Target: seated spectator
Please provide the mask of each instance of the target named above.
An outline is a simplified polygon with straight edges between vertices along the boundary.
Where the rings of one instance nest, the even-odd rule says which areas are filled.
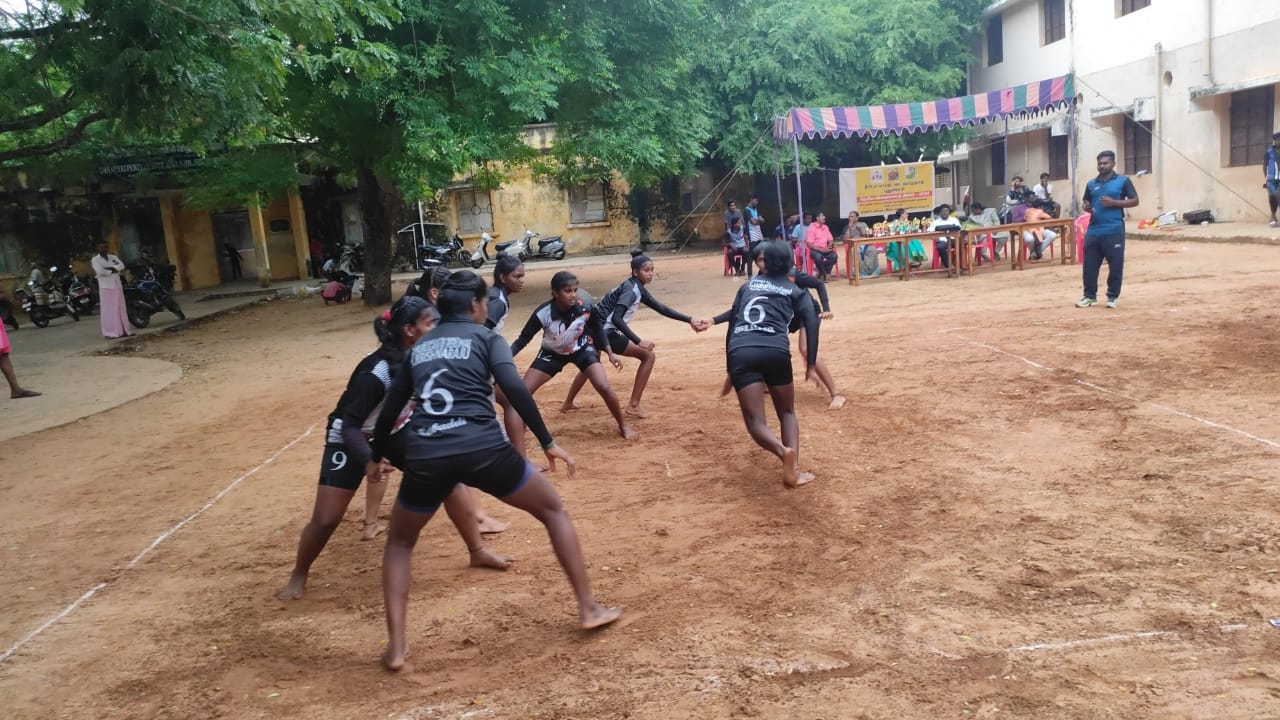
[[[1040,174],[1040,181],[1032,190],[1035,197],[1042,201],[1043,205],[1042,209],[1054,218],[1058,218],[1061,210],[1060,205],[1052,199],[1053,186],[1050,181],[1049,173],[1045,172]]]
[[[1001,224],[997,211],[993,208],[985,208],[981,202],[976,201],[971,204],[969,216],[965,223],[966,229],[972,230],[983,227],[993,227]],[[995,256],[994,260],[999,260],[1006,247],[1009,236],[1009,232],[992,233]],[[985,261],[993,260],[986,257],[986,249],[979,249],[979,259]]]
[[[858,247],[857,254],[858,272],[861,277],[874,277],[880,275],[880,248],[874,245],[863,245]],[[860,221],[860,214],[856,210],[849,213],[846,225],[841,237],[842,241],[849,244],[858,239],[872,237],[872,232],[866,223]]]
[[[731,263],[736,277],[741,277],[745,274],[750,275],[751,267],[747,237],[742,226],[741,218],[733,218],[726,236],[725,245],[729,250]]]
[[[799,222],[799,216],[794,214],[786,217],[785,221],[774,229],[774,240],[784,240],[789,242],[794,229]]]
[[[1006,194],[1003,205],[999,214],[1001,218],[1004,222],[1021,222],[1009,219],[1013,208],[1019,205],[1025,205],[1029,195],[1031,195],[1030,191],[1024,187],[1022,176],[1014,176],[1010,184],[1010,188]]]
[[[814,264],[817,276],[824,282],[829,281],[829,276],[837,261],[837,255],[834,249],[834,238],[826,223],[826,218],[824,213],[819,212],[817,216],[806,232],[805,241],[810,257]]]
[[[928,232],[948,232],[947,236],[936,239],[936,250],[941,259],[941,263],[944,268],[949,268],[950,256],[950,250],[955,247],[958,236],[962,226],[958,220],[950,215],[951,207],[944,203],[935,209],[936,216],[928,228]]]
[[[1036,261],[1043,259],[1043,252],[1050,247],[1057,237],[1057,233],[1048,228],[1025,229],[1023,235],[1032,259]],[[1053,219],[1051,215],[1045,211],[1043,202],[1037,198],[1032,200],[1030,205],[1025,211],[1024,216],[1026,222],[1034,222]]]
[[[847,223],[842,234],[842,241],[847,243],[857,239],[871,236],[871,231],[867,224],[860,221],[860,214],[857,210],[849,212]]]
[[[803,215],[803,222],[796,224],[792,229],[789,236],[792,246],[797,247],[805,244],[806,235],[808,227],[813,221],[813,215],[807,213]]]

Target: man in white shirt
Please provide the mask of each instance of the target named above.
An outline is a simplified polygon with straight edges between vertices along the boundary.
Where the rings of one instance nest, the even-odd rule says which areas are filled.
[[[127,315],[125,299],[120,274],[126,268],[117,256],[109,254],[107,242],[100,242],[97,246],[97,253],[90,262],[98,280],[101,326],[104,337],[114,339],[128,336],[130,327]]]
[[[935,209],[936,216],[928,228],[928,232],[946,232],[951,233],[946,237],[935,239],[936,251],[941,259],[941,263],[944,268],[949,268],[950,256],[949,250],[955,246],[961,227],[960,222],[955,218],[950,216],[951,206],[944,204]]]

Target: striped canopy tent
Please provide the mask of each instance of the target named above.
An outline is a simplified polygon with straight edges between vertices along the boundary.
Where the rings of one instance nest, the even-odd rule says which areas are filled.
[[[778,140],[865,136],[922,132],[959,126],[971,126],[1004,118],[1027,116],[1069,107],[1075,100],[1074,80],[1072,74],[969,96],[923,102],[851,107],[795,108],[774,122],[774,135]]]

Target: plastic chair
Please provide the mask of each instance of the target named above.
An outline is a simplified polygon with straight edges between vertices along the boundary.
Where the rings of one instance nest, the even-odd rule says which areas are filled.
[[[994,268],[996,262],[995,243],[994,237],[992,233],[986,233],[982,242],[970,242],[970,248],[974,250],[973,261],[969,267],[974,267],[982,265],[982,255],[981,250],[985,249],[987,251],[990,265]]]
[[[723,245],[724,257],[724,266],[723,275],[727,277],[733,275],[732,256],[728,245]]]
[[[1091,213],[1086,213],[1077,217],[1074,222],[1074,230],[1076,242],[1076,250],[1075,259],[1076,263],[1083,263],[1084,245],[1085,238],[1091,219]]]

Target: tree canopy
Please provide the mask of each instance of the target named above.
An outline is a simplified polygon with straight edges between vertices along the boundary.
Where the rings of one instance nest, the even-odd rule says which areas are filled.
[[[528,165],[539,175],[567,186],[618,172],[634,187],[649,188],[665,177],[689,173],[702,159],[717,158],[746,172],[772,171],[774,154],[767,133],[772,119],[794,105],[838,105],[920,100],[959,94],[985,0],[543,0],[283,0],[266,4],[234,0],[34,0],[21,11],[0,9],[0,163],[52,156],[97,155],[148,143],[176,144],[216,156],[194,175],[195,195],[211,203],[230,195],[247,198],[285,183],[301,156],[352,174],[358,182],[366,238],[391,237],[390,217],[399,202],[426,197],[462,176],[479,185],[499,185],[513,166]],[[367,302],[389,300],[389,249],[370,243]],[[908,152],[947,145],[953,137],[932,135],[859,143],[859,152]],[[525,124],[556,122],[556,144],[544,155],[523,143]],[[848,148],[818,143],[804,148],[806,163],[816,164],[818,154],[843,154]]]

